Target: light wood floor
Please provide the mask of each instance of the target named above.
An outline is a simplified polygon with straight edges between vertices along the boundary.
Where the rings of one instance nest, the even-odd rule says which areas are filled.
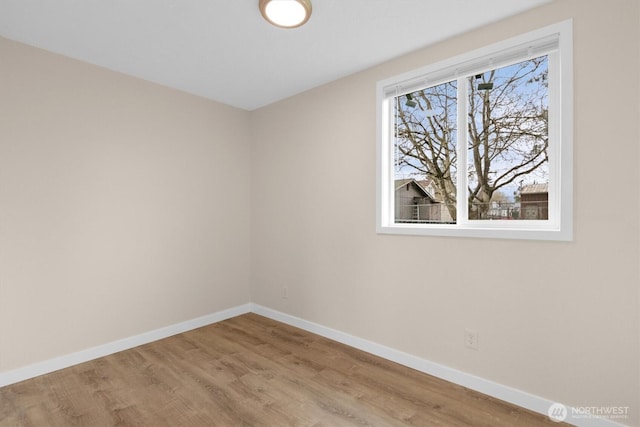
[[[235,318],[9,386],[0,389],[0,426],[171,426],[492,426],[559,426],[546,417],[508,404],[310,333],[252,314],[246,314]]]

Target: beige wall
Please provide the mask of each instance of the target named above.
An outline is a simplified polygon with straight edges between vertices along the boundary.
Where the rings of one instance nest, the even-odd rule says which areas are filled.
[[[249,301],[249,180],[247,171],[236,168],[249,158],[248,113],[45,52],[0,38],[0,372],[6,371],[226,309]]]
[[[638,1],[560,1],[414,53],[254,112],[252,131],[256,137],[252,147],[252,289],[254,302],[530,393],[577,406],[632,406],[631,424],[640,425],[639,224],[639,131],[638,122],[639,18]],[[375,235],[375,83],[379,80],[567,18],[574,18],[575,114],[574,182],[575,240],[569,243]],[[463,328],[479,330],[480,351],[463,348]],[[281,299],[282,287],[288,287],[288,299]]]

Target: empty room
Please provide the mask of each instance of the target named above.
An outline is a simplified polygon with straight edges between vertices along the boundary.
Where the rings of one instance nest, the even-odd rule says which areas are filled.
[[[640,426],[640,2],[636,0],[185,0],[0,1],[0,426],[551,426]]]

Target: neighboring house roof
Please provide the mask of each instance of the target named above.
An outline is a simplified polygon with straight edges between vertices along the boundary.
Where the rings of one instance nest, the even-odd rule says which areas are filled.
[[[531,184],[523,186],[521,190],[521,194],[533,194],[548,193],[548,183],[540,184],[535,183],[537,184]]]
[[[444,198],[441,192],[435,182],[434,178],[427,177],[427,178],[417,182],[423,187],[423,188],[427,190],[433,200],[439,202],[443,202]],[[430,187],[433,191],[429,191]]]
[[[418,190],[421,193],[426,197],[432,200],[433,201],[435,201],[434,197],[417,181],[414,179],[409,178],[411,179],[401,179],[395,180],[395,189],[396,191],[400,189],[408,184],[413,184]]]
[[[395,181],[395,188],[396,190],[405,185],[408,183],[413,182],[411,181],[415,182],[415,180],[413,179],[398,179],[396,180]]]

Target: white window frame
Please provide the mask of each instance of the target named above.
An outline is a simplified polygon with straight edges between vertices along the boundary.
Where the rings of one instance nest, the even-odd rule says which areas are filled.
[[[573,174],[572,155],[573,147],[573,110],[572,21],[569,20],[534,31],[400,75],[377,82],[377,210],[376,227],[379,234],[388,234],[496,238],[571,241],[573,237]],[[458,98],[465,95],[466,85],[463,81],[470,75],[539,56],[549,54],[549,220],[467,220],[466,174],[467,156],[466,111],[458,110],[458,130],[462,129],[458,136],[457,152],[458,164],[457,187],[465,190],[458,190],[457,210],[460,214],[456,224],[428,224],[396,223],[394,212],[394,156],[393,101],[398,94],[408,93],[426,86],[431,86],[458,79]],[[550,50],[549,45],[555,46]]]

